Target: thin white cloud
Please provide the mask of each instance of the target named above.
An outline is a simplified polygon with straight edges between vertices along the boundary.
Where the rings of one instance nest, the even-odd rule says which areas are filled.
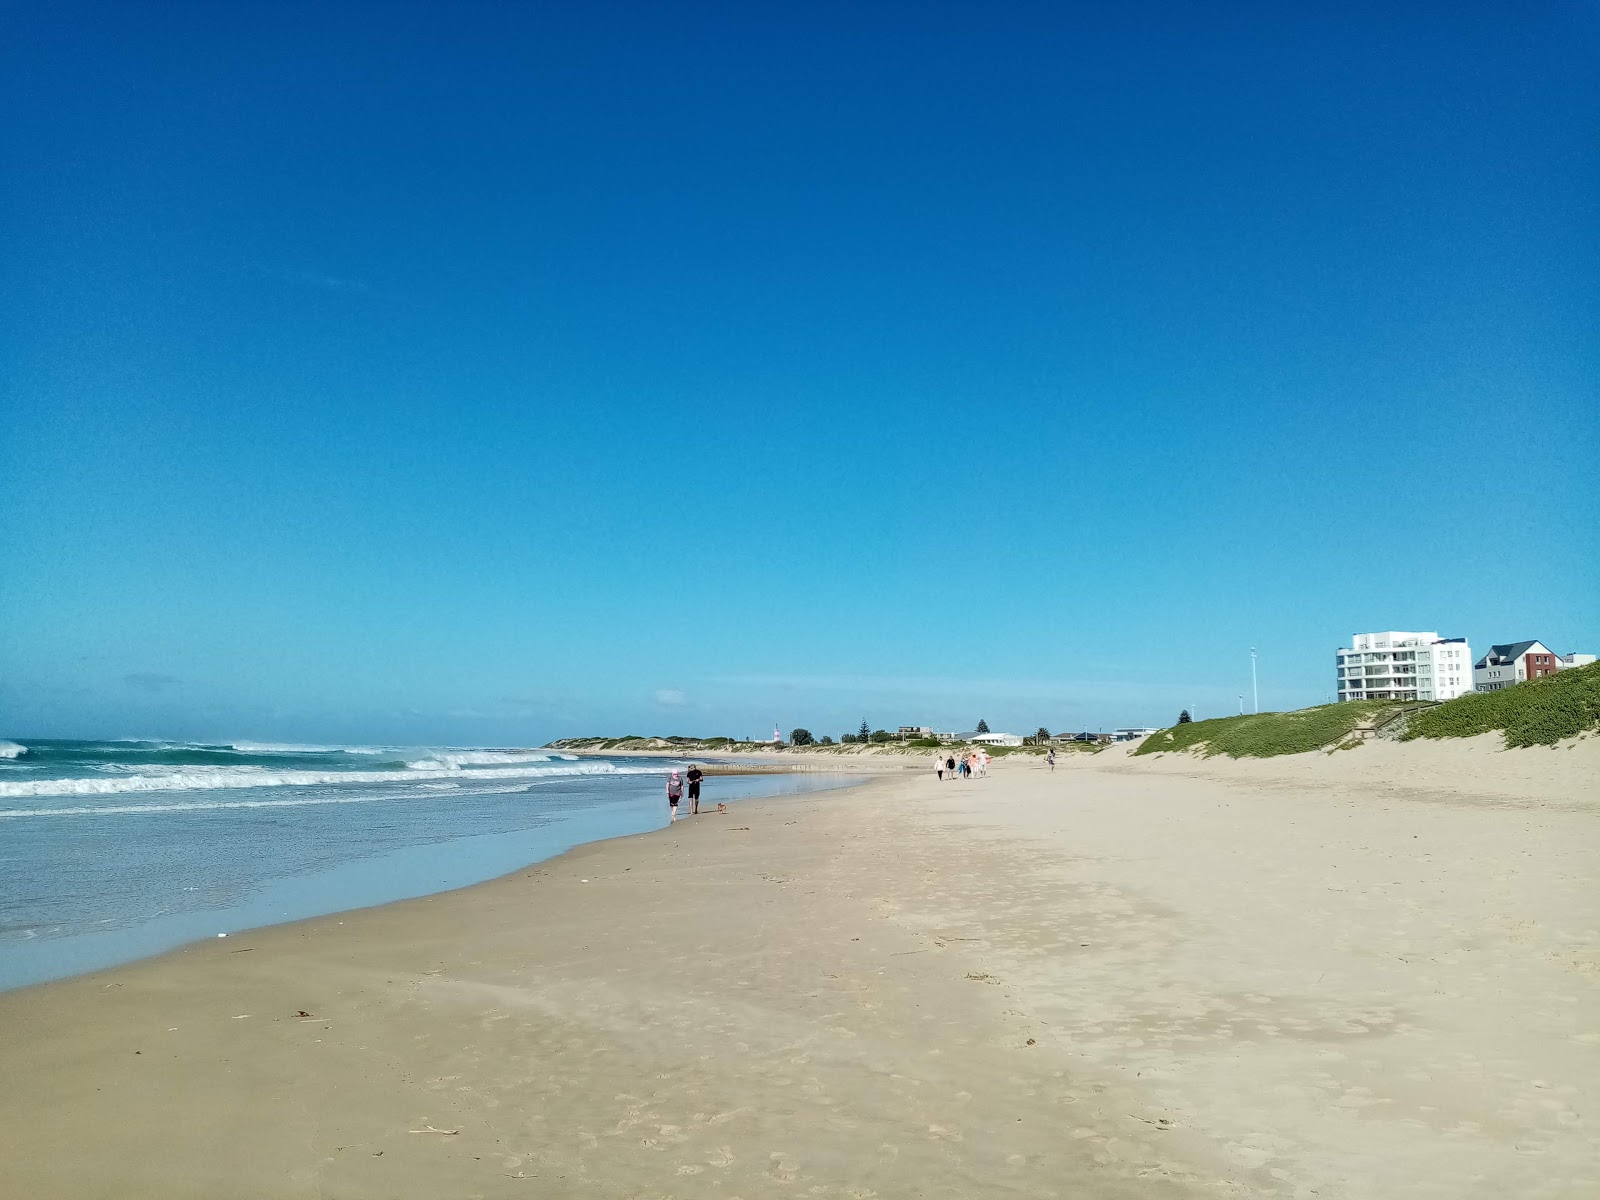
[[[260,267],[262,273],[282,281],[314,287],[326,291],[385,300],[401,299],[398,295],[360,280],[328,274],[317,271],[290,268]]]
[[[123,681],[127,686],[150,692],[159,692],[178,683],[178,678],[166,674],[141,672],[128,674],[123,676]]]
[[[655,691],[655,702],[662,707],[681,707],[686,703],[687,697],[682,690],[674,688],[662,688]]]
[[[1000,680],[963,677],[843,675],[772,675],[768,676],[732,676],[713,681],[722,686],[820,692],[844,692],[873,695],[908,695],[924,697],[988,697],[1047,700],[1071,698],[1087,691],[1147,691],[1153,686],[1145,682],[1088,680]]]

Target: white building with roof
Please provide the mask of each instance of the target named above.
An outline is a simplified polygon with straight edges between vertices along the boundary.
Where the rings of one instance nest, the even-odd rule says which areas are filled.
[[[1528,640],[1519,642],[1493,645],[1487,654],[1476,662],[1474,668],[1475,689],[1481,692],[1498,691],[1522,682],[1574,667],[1587,665],[1596,661],[1596,655],[1576,652],[1558,656],[1539,640]]]
[[[1473,690],[1473,658],[1466,638],[1440,638],[1436,632],[1387,631],[1354,635],[1351,646],[1336,651],[1336,677],[1338,700],[1450,700]]]
[[[1562,667],[1557,655],[1537,639],[1491,646],[1487,654],[1474,664],[1474,689],[1481,692],[1502,690],[1529,679],[1554,673]]]

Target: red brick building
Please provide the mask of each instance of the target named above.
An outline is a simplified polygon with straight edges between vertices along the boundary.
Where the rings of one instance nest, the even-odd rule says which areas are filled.
[[[1563,665],[1555,654],[1541,642],[1534,640],[1492,646],[1487,654],[1474,664],[1474,688],[1481,692],[1500,690],[1529,679],[1556,673]]]

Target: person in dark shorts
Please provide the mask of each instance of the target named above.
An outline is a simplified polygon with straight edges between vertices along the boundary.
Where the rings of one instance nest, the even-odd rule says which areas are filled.
[[[696,765],[692,764],[687,772],[688,788],[688,796],[691,803],[691,815],[698,815],[703,773]]]
[[[672,770],[667,783],[667,797],[669,805],[671,821],[676,822],[678,815],[678,808],[682,793],[682,782],[678,771]]]

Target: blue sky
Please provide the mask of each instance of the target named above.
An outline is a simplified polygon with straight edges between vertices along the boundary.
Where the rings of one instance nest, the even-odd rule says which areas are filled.
[[[1487,643],[1538,636],[1559,651],[1600,649],[1597,181],[1600,21],[1591,5],[1305,6],[600,5],[11,5],[5,17],[0,392],[0,734],[524,743],[586,732],[839,733],[858,724],[1087,728],[1234,711],[1259,647],[1262,707],[1296,707],[1329,697],[1333,649],[1358,630],[1426,628]]]

